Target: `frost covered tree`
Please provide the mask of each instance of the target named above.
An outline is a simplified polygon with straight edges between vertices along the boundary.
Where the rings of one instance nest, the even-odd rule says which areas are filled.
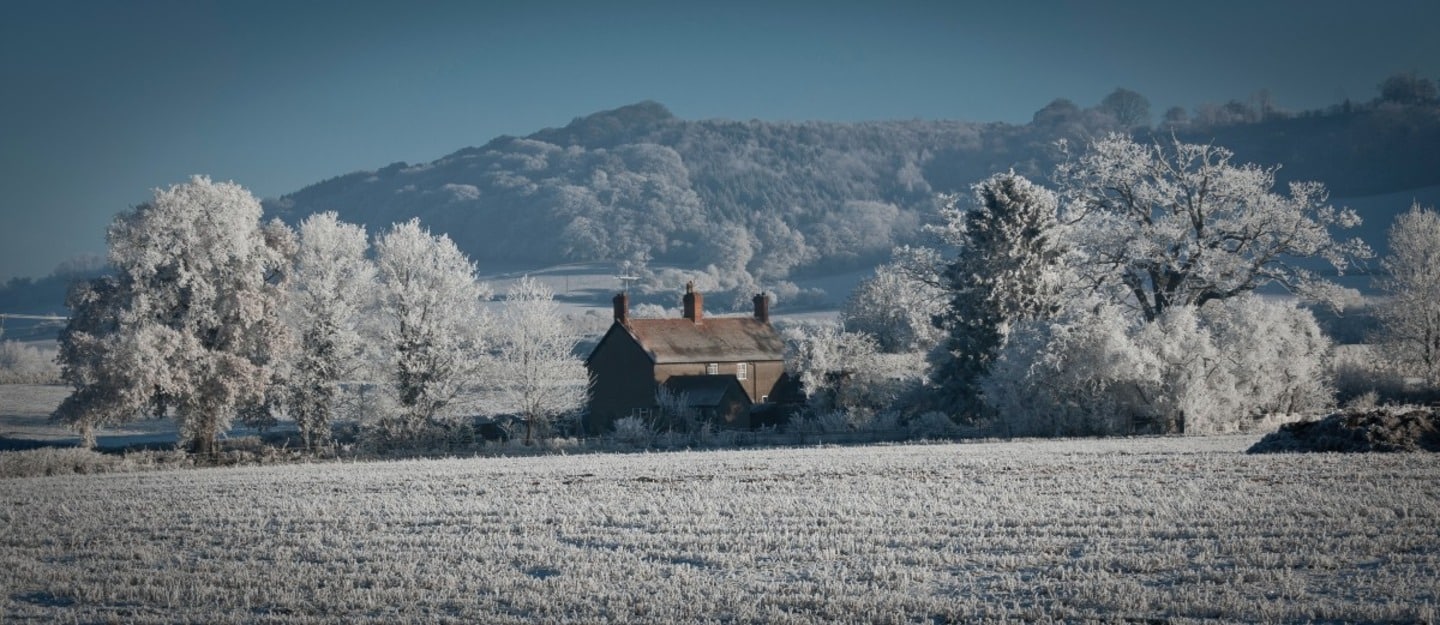
[[[1137,347],[1133,337],[1138,323],[1112,304],[1102,302],[1096,305],[1069,307],[1052,319],[1039,319],[1020,323],[980,383],[985,400],[1011,435],[1045,436],[1114,434],[1136,418],[1159,386],[1159,368],[1153,357]]]
[[[363,226],[341,222],[333,211],[310,216],[299,225],[299,243],[295,261],[289,316],[298,344],[286,381],[286,403],[307,447],[311,448],[329,438],[331,424],[340,408],[342,382],[352,379],[363,364],[366,342],[361,339],[362,315],[369,312],[375,291],[375,266],[367,257],[368,238]]]
[[[476,280],[474,264],[444,235],[433,235],[415,219],[395,225],[378,237],[374,243],[382,320],[379,324],[380,344],[385,353],[390,388],[399,411],[392,436],[410,437],[438,418],[444,417],[470,392],[484,369],[488,323],[480,304],[492,295],[488,287]]]
[[[1012,323],[1045,316],[1056,310],[1064,280],[1058,263],[1062,255],[1055,194],[1012,172],[994,176],[974,186],[974,206],[968,210],[958,208],[955,198],[950,199],[944,211],[946,236],[958,246],[958,255],[945,269],[941,280],[949,296],[949,304],[934,320],[947,336],[937,356],[932,378],[946,407],[973,421],[981,408],[978,382],[987,372],[996,352],[1003,347]]]
[[[945,294],[933,280],[918,279],[898,260],[876,267],[873,275],[860,283],[848,298],[839,316],[845,330],[865,333],[874,338],[883,353],[928,352],[941,338],[940,330],[932,324],[932,318],[941,312],[946,302]]]
[[[526,275],[507,291],[504,310],[496,330],[498,345],[492,379],[499,404],[516,410],[526,423],[526,445],[535,433],[546,434],[557,421],[565,416],[577,414],[586,402],[590,385],[584,362],[573,353],[580,338],[554,302],[552,289]]]
[[[242,409],[267,403],[274,366],[289,347],[281,316],[294,235],[278,221],[262,226],[260,202],[237,184],[197,176],[187,183],[156,190],[152,200],[118,216],[108,230],[109,256],[116,275],[99,278],[74,290],[69,300],[74,315],[62,336],[63,376],[76,390],[58,409],[55,417],[80,431],[87,445],[94,443],[93,428],[150,414],[175,416],[183,443],[196,452],[212,452],[216,440]]]
[[[1143,145],[1125,136],[1114,134],[1093,144],[1084,156],[1064,161],[1055,171],[1062,197],[1062,221],[1072,225],[1068,240],[1074,251],[1073,266],[1086,284],[1125,306],[1136,308],[1146,321],[1156,319],[1172,306],[1195,305],[1236,296],[1273,282],[1303,296],[1333,301],[1338,289],[1295,261],[1319,258],[1342,272],[1352,259],[1368,257],[1371,252],[1358,238],[1340,242],[1331,236],[1330,228],[1351,228],[1361,221],[1354,211],[1330,207],[1325,187],[1317,182],[1291,182],[1288,195],[1273,192],[1276,168],[1231,164],[1232,152],[1218,146],[1174,142]]]
[[[847,331],[836,322],[790,326],[784,332],[786,370],[798,380],[813,412],[837,411],[865,415],[892,408],[903,395],[921,383],[925,371],[922,353],[882,354],[875,339],[866,333]]]
[[[59,348],[58,360],[62,367],[62,380],[74,389],[60,405],[52,418],[76,430],[80,434],[84,447],[95,446],[95,429],[137,419],[155,404],[148,391],[153,387],[139,361],[145,354],[133,348],[134,334],[121,334],[121,317],[125,291],[119,276],[103,276],[76,283],[68,293],[66,304],[72,314],[58,336]]]
[[[1247,295],[1208,305],[1200,310],[1201,319],[1212,337],[1232,380],[1237,410],[1221,414],[1205,423],[1186,420],[1186,432],[1216,432],[1244,430],[1250,425],[1244,418],[1259,418],[1268,415],[1301,415],[1328,409],[1334,402],[1332,342],[1321,329],[1313,314],[1295,301]]]
[[[1390,254],[1382,262],[1388,276],[1379,283],[1388,297],[1379,310],[1386,350],[1407,374],[1421,377],[1429,384],[1440,385],[1440,216],[1432,209],[1423,209],[1416,203],[1405,213],[1398,216],[1389,231]]]
[[[1068,307],[1054,318],[1021,323],[982,383],[986,399],[1014,435],[1117,434],[1135,427],[1171,432],[1208,433],[1245,431],[1259,425],[1267,416],[1303,414],[1326,408],[1334,401],[1329,381],[1330,345],[1310,312],[1290,302],[1247,295],[1198,306],[1175,306],[1150,323],[1106,300]]]

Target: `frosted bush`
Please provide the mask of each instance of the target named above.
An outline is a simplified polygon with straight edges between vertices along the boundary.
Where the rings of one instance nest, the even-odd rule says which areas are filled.
[[[816,414],[812,419],[815,425],[815,430],[824,433],[835,433],[848,431],[852,430],[850,416],[847,411],[837,410],[832,410]]]
[[[736,447],[741,439],[741,431],[730,429],[718,429],[709,434],[707,438],[707,442],[709,446],[720,449],[726,449]]]
[[[1407,395],[1404,376],[1372,345],[1344,345],[1333,348],[1333,383],[1336,389],[1337,401],[1344,403],[1366,394],[1374,394],[1378,403],[1383,404],[1401,400]]]
[[[1255,296],[1245,296],[1206,306],[1202,311],[1233,379],[1235,398],[1233,402],[1240,406],[1234,417],[1258,418],[1268,415],[1293,415],[1319,412],[1333,407],[1335,391],[1331,381],[1331,343],[1320,329],[1312,313],[1289,302],[1273,300]],[[1241,418],[1235,418],[1228,422],[1212,422],[1199,428],[1187,427],[1187,431],[1210,432],[1246,430],[1253,425]]]
[[[685,433],[673,431],[665,431],[659,433],[654,437],[655,445],[660,448],[665,449],[669,449],[682,448],[688,446],[689,438]]]
[[[30,450],[0,452],[0,478],[12,478],[77,474],[81,475],[151,470],[190,465],[191,458],[181,450],[132,452],[122,455],[103,453],[83,448],[59,448],[49,447]]]
[[[805,434],[829,434],[852,431],[849,415],[846,411],[835,409],[816,412],[812,411],[805,411],[792,416],[786,428],[790,433]]]
[[[1085,311],[1070,311],[1057,320],[1020,325],[984,384],[985,397],[1010,433],[1016,435],[1098,435],[1122,433],[1135,429],[1211,433],[1247,431],[1282,417],[1321,411],[1334,403],[1329,371],[1330,345],[1310,313],[1292,303],[1245,296],[1197,307],[1170,307],[1152,322],[1142,323],[1112,305],[1100,305]]]
[[[783,332],[786,345],[786,370],[799,380],[813,410],[820,412],[835,410],[867,414],[895,408],[896,404],[922,385],[928,373],[924,353],[881,353],[873,336],[862,332],[851,332],[834,323],[789,325]]]
[[[1155,428],[1164,431],[1220,431],[1243,409],[1228,358],[1222,354],[1194,308],[1186,306],[1168,309],[1155,322],[1142,325],[1134,338],[1138,351],[1152,357],[1159,383],[1153,393],[1141,394],[1136,398],[1147,404]]]
[[[0,341],[0,384],[52,384],[60,382],[60,367],[55,361],[54,350],[44,350],[18,341]]]
[[[862,413],[852,412],[849,420],[850,424],[855,430],[882,433],[896,431],[899,427],[899,413],[888,410],[870,413]]]
[[[28,477],[54,475],[107,473],[121,470],[125,460],[119,456],[104,454],[87,449],[77,448],[44,448],[40,449],[0,453],[0,477]]]
[[[1048,436],[1113,434],[1123,431],[1133,419],[1154,417],[1146,405],[1159,389],[1160,371],[1154,356],[1141,350],[1131,338],[1132,322],[1115,306],[1103,304],[1081,311],[1073,311],[1054,321],[1041,321],[1018,324],[1007,346],[1000,352],[982,386],[987,401],[998,414],[1002,425],[1010,435]]]
[[[644,419],[637,417],[625,417],[615,421],[614,426],[613,438],[620,443],[637,447],[648,446],[655,435],[654,431]]]
[[[959,429],[953,420],[948,416],[939,412],[932,411],[920,414],[910,419],[906,424],[906,430],[911,438],[922,439],[930,439],[949,438],[959,434]]]

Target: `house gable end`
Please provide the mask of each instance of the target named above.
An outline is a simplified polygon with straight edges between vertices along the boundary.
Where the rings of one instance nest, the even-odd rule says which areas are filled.
[[[628,343],[630,347],[643,353],[652,363],[656,362],[655,354],[645,349],[638,339],[624,326],[619,323],[612,323],[610,328],[592,350],[585,362],[586,367],[592,367],[593,362],[597,355],[608,349],[624,349],[624,343]]]

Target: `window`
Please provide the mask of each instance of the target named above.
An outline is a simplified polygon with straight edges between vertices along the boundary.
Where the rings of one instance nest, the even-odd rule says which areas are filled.
[[[736,363],[736,375],[737,379],[742,381],[747,379],[748,371],[748,363]]]
[[[648,408],[632,408],[631,415],[632,417],[636,417],[642,419],[648,419],[652,417],[652,409]]]
[[[718,374],[718,363],[709,363],[706,367],[706,375],[714,375]]]

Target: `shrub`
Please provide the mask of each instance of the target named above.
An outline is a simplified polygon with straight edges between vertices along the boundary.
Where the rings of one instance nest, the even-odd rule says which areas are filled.
[[[919,414],[906,422],[906,429],[910,438],[921,439],[942,439],[957,436],[960,432],[958,427],[952,419],[943,413],[931,411]]]
[[[44,350],[18,341],[0,341],[0,384],[60,384],[60,369],[55,360],[55,350]]]
[[[1335,393],[1331,384],[1331,346],[1308,311],[1286,302],[1246,296],[1196,307],[1172,307],[1152,322],[1142,323],[1107,304],[1066,312],[1057,319],[1019,325],[982,385],[986,399],[1011,435],[1108,435],[1140,430],[1197,433],[1248,431],[1285,415],[1314,413],[1332,407]]]
[[[1132,338],[1132,323],[1114,306],[1100,305],[1087,310],[1071,311],[1054,321],[1035,321],[1018,325],[1006,347],[1000,352],[981,388],[1009,435],[1056,436],[1111,434],[1120,432],[1136,417],[1153,416],[1148,399],[1156,396],[1160,383],[1159,366],[1153,355],[1139,349]]]
[[[655,433],[646,420],[638,417],[625,417],[615,421],[614,425],[615,431],[610,435],[619,443],[636,447],[647,447],[654,438]]]
[[[0,478],[15,478],[60,475],[81,475],[163,469],[192,465],[194,460],[187,454],[177,450],[131,452],[123,455],[107,453],[75,447],[46,447],[32,450],[0,452]]]

